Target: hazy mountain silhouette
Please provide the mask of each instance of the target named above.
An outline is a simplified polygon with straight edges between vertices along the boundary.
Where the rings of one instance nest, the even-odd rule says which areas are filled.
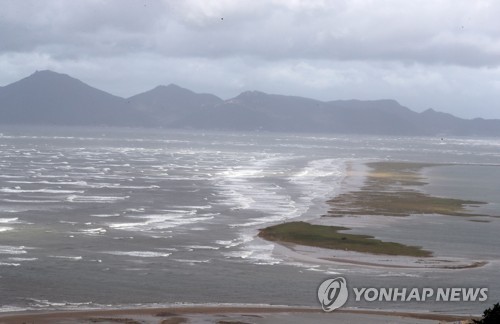
[[[70,125],[130,125],[138,123],[132,119],[141,117],[131,110],[125,110],[124,99],[89,86],[82,82],[67,75],[48,71],[38,71],[30,76],[0,89],[0,121],[5,124],[47,124]]]
[[[223,100],[211,94],[198,94],[173,84],[166,86],[159,86],[149,91],[130,97],[127,101],[130,108],[152,118],[150,120],[150,124],[158,126],[169,127],[177,127],[186,123],[189,118],[195,118],[196,114],[200,114],[218,104],[222,103]]]
[[[172,84],[167,86],[159,86],[149,91],[124,99],[92,87],[67,75],[48,71],[40,71],[12,84],[0,88],[0,124],[56,125],[125,126],[175,128],[213,130],[254,130],[292,132],[308,132],[392,135],[423,135],[438,136],[457,135],[500,136],[500,120],[489,120],[479,119],[467,120],[429,109],[421,113],[414,112],[393,100],[379,100],[367,101],[355,100],[321,101],[302,97],[268,94],[256,91],[245,91],[233,99],[223,100],[212,94],[199,94]]]

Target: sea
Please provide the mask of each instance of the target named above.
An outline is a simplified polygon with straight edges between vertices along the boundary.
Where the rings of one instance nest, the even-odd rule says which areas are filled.
[[[500,138],[395,137],[381,136],[182,131],[117,128],[0,127],[0,311],[157,307],[177,305],[282,305],[320,307],[316,291],[323,280],[342,276],[354,287],[488,287],[488,300],[484,302],[355,302],[351,296],[345,307],[464,314],[478,314],[500,300]],[[327,200],[360,185],[362,181],[347,181],[348,168],[374,161],[402,161],[446,164],[424,169],[427,183],[419,189],[433,195],[485,201],[485,205],[470,207],[472,212],[480,211],[490,216],[466,217],[427,215],[365,218],[352,232],[372,235],[384,240],[422,246],[440,256],[486,261],[486,266],[469,269],[425,269],[381,268],[339,263],[323,264],[298,260],[276,251],[274,244],[256,237],[260,228],[293,220],[313,221],[328,213]]]

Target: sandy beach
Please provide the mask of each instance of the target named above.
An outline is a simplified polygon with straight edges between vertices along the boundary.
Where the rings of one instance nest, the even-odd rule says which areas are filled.
[[[317,247],[306,246],[287,243],[277,243],[274,250],[276,254],[303,262],[314,264],[346,264],[359,265],[365,267],[387,268],[398,269],[429,269],[456,270],[482,267],[488,264],[488,262],[456,258],[447,258],[437,257],[421,258],[401,256],[396,256],[378,255],[348,251],[326,249]]]
[[[354,310],[344,309],[329,313],[324,313],[319,308],[301,307],[286,307],[282,306],[270,307],[214,306],[189,306],[183,307],[139,309],[95,310],[81,311],[51,312],[26,312],[14,314],[0,314],[0,323],[10,324],[33,323],[41,324],[58,323],[102,323],[153,324],[198,323],[239,324],[254,323],[258,324],[271,323],[325,323],[372,323],[376,324],[389,323],[416,324],[457,322],[465,324],[470,317],[427,313],[396,312],[365,310]]]

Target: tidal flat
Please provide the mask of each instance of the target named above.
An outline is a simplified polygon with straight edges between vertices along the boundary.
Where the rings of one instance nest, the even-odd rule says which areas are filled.
[[[435,214],[453,216],[483,216],[485,215],[469,211],[471,207],[485,204],[485,202],[473,200],[467,200],[435,196],[424,193],[418,188],[428,183],[421,172],[423,168],[440,166],[440,164],[400,162],[384,162],[367,163],[368,170],[363,185],[358,189],[343,193],[328,201],[330,208],[327,214],[322,217],[365,216],[406,216],[418,214]],[[365,253],[399,256],[426,257],[432,256],[432,252],[425,250],[420,247],[379,240],[369,235],[353,234],[345,233],[351,228],[338,226],[316,225],[305,222],[288,222],[261,229],[259,233],[259,237],[275,242]]]
[[[423,168],[439,166],[439,164],[396,162],[375,162],[366,164],[370,169],[366,176],[365,184],[359,189],[341,194],[328,201],[330,208],[326,216],[341,217],[339,216],[359,215],[408,216],[414,214],[436,214],[454,216],[486,216],[482,214],[473,212],[468,209],[478,205],[486,204],[486,202],[433,196],[422,192],[418,188],[427,184],[421,173]]]

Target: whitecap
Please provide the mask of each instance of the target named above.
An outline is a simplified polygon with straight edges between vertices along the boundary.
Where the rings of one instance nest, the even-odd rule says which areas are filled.
[[[130,216],[127,218],[131,219],[135,218],[144,221],[140,222],[116,223],[110,223],[106,224],[111,228],[123,230],[136,231],[136,230],[141,231],[162,230],[167,229],[198,222],[207,220],[213,218],[213,216],[205,217],[190,217],[191,215],[186,216],[182,214],[152,214],[154,215],[134,216]]]
[[[27,253],[26,249],[28,249],[24,246],[14,246],[0,245],[0,254],[7,254],[14,255],[23,254]]]
[[[12,266],[17,267],[21,265],[20,263],[12,263],[4,262],[0,262],[0,266]]]
[[[220,249],[220,247],[212,246],[196,245],[188,245],[190,246],[185,246],[186,248],[191,249],[201,249],[212,250],[216,250]]]
[[[201,263],[208,263],[212,260],[209,259],[205,260],[198,260],[180,259],[173,259],[174,261],[182,263],[186,263],[192,265],[198,264]]]
[[[0,189],[0,192],[9,193],[42,193],[63,194],[84,193],[84,191],[72,190],[52,189],[45,188],[43,189],[39,189],[25,190],[18,187],[14,188],[5,188],[5,187]]]
[[[103,228],[94,228],[90,229],[86,229],[79,231],[81,232],[90,235],[96,235],[103,234],[107,232],[107,230]]]
[[[11,261],[19,262],[28,261],[35,261],[39,259],[37,258],[27,258],[13,257],[9,257],[8,260]]]
[[[81,256],[65,256],[55,255],[51,255],[48,257],[60,259],[65,259],[74,261],[78,261],[83,259],[83,257]]]
[[[25,311],[28,309],[16,306],[1,306],[0,308],[0,312],[16,312]]]
[[[93,214],[89,216],[94,217],[98,217],[102,218],[111,217],[117,217],[121,215],[119,213],[115,213],[113,214]]]
[[[72,195],[66,198],[66,200],[70,202],[79,203],[109,203],[125,200],[131,197],[129,196],[125,196],[121,197],[115,196],[86,196]]]
[[[57,200],[52,200],[48,199],[44,200],[26,199],[3,199],[4,202],[19,203],[32,203],[36,204],[41,203],[57,203],[61,201]]]
[[[146,258],[159,257],[167,257],[171,255],[171,253],[160,252],[152,251],[108,251],[104,252],[100,252],[103,253],[120,256],[129,256]]]
[[[19,223],[17,217],[13,217],[15,218],[0,218],[0,222],[1,224],[14,223]]]

